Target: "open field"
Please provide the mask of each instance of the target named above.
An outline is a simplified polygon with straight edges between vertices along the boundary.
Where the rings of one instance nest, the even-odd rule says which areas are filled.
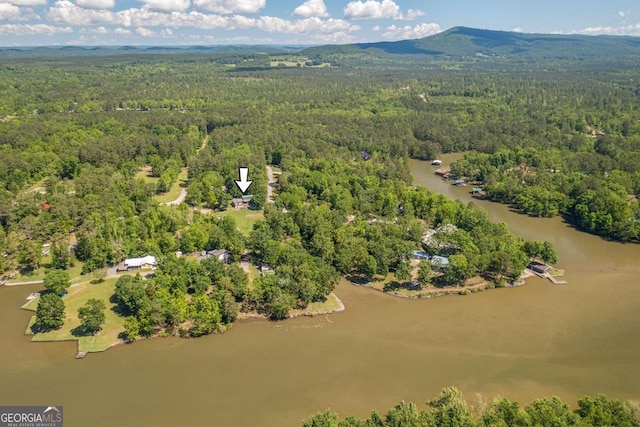
[[[216,215],[222,217],[226,216],[230,216],[235,220],[237,227],[241,233],[248,237],[249,234],[253,229],[253,225],[260,219],[264,219],[263,210],[259,210],[239,209],[231,208],[221,212],[214,213]]]
[[[31,340],[35,342],[62,341],[78,340],[78,351],[94,352],[103,351],[112,346],[121,342],[118,336],[124,329],[123,323],[124,319],[115,312],[117,305],[109,301],[115,290],[116,279],[111,279],[97,284],[86,282],[69,288],[68,293],[63,299],[65,306],[65,323],[60,329],[42,333],[35,334]],[[94,336],[83,336],[79,328],[80,322],[77,316],[78,309],[92,298],[103,300],[107,307],[105,311],[106,319],[102,330]],[[22,307],[35,312],[39,297]],[[35,314],[27,326],[26,334],[32,334],[31,327],[35,321]]]

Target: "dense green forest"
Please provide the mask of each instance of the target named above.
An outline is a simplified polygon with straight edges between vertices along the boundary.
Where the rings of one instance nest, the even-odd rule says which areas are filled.
[[[640,409],[638,402],[630,401],[623,402],[600,395],[593,397],[586,396],[579,400],[576,410],[571,410],[567,404],[557,397],[536,399],[522,408],[518,402],[499,396],[487,401],[477,401],[475,407],[470,408],[459,391],[453,387],[443,389],[439,396],[426,402],[428,409],[420,411],[414,403],[402,402],[382,415],[375,410],[368,419],[359,419],[351,415],[341,419],[335,411],[328,410],[310,417],[302,423],[303,427],[433,427],[440,426],[463,427],[488,427],[507,426],[511,427],[544,426],[564,427],[569,426],[596,427],[607,426],[634,427],[640,425]]]
[[[265,54],[170,54],[97,57],[92,61],[75,58],[6,60],[0,68],[0,150],[3,161],[0,165],[0,271],[28,273],[42,268],[65,270],[80,266],[83,274],[110,267],[131,256],[154,255],[160,259],[154,278],[120,278],[117,296],[132,332],[147,335],[165,331],[199,335],[223,329],[243,310],[282,319],[292,310],[325,299],[342,276],[372,279],[394,273],[399,281],[408,281],[412,252],[421,248],[450,259],[448,269],[420,267],[419,285],[457,286],[476,274],[497,285],[517,279],[531,257],[554,261],[553,248],[512,235],[504,224],[491,223],[484,212],[412,185],[406,158],[432,159],[442,152],[473,151],[452,167],[457,174],[484,181],[487,197],[515,204],[533,215],[565,215],[580,228],[622,240],[639,240],[637,191],[640,187],[639,109],[640,83],[637,71],[621,63],[565,63],[562,68],[543,64],[511,64],[508,71],[464,62],[404,60],[390,69],[384,66],[353,67],[339,63],[327,68],[269,66],[271,57]],[[228,213],[230,200],[241,195],[235,184],[239,167],[249,167],[257,221],[247,231]],[[175,206],[158,202],[158,197],[176,186],[184,174],[185,202]],[[218,249],[227,250],[230,263],[177,257],[175,253],[194,254]],[[267,164],[279,168],[276,199],[267,201]],[[274,272],[250,277],[237,264],[241,259]],[[430,228],[436,239],[423,241]]]

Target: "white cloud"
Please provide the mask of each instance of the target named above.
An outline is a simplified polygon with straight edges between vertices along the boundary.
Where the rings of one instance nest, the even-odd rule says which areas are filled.
[[[252,14],[256,13],[266,6],[266,0],[194,0],[194,7],[203,11],[217,13],[225,15],[232,14]]]
[[[381,26],[377,25],[373,27],[372,30],[372,31],[377,32],[381,30],[382,29]]]
[[[108,31],[105,27],[101,26],[100,27],[94,28],[84,28],[80,29],[80,33],[85,34],[94,34],[103,35],[108,33]]]
[[[122,28],[117,28],[114,30],[114,34],[121,36],[128,36],[132,35],[132,32],[130,30]]]
[[[139,27],[135,29],[136,34],[142,37],[153,37],[157,34],[155,32],[142,27]]]
[[[6,0],[6,3],[9,3],[18,6],[23,6],[28,7],[45,5],[47,4],[47,0]]]
[[[276,17],[263,16],[255,20],[255,27],[266,32],[291,33],[304,33],[302,34],[319,33],[326,34],[344,31],[356,31],[361,27],[352,25],[349,21],[338,19],[329,19],[325,20],[315,17],[307,18],[300,20],[291,21]]]
[[[344,14],[346,18],[351,19],[401,19],[402,15],[400,8],[393,0],[383,0],[380,2],[373,0],[368,0],[364,1],[354,1],[347,4],[344,9]]]
[[[618,17],[619,16],[624,18],[625,17],[625,13],[623,11],[619,11],[618,13]]]
[[[363,1],[359,0],[350,2],[344,7],[344,14],[347,19],[382,19],[405,20],[412,20],[425,14],[422,10],[409,9],[406,15],[402,13],[399,6],[392,0],[369,0]]]
[[[589,27],[576,31],[571,32],[574,34],[597,35],[619,35],[640,36],[640,23],[635,24],[623,25],[614,27],[612,26],[605,26]]]
[[[15,20],[20,19],[21,14],[20,12],[20,8],[12,4],[6,3],[0,3],[0,21],[5,20]]]
[[[114,15],[110,10],[88,9],[82,8],[74,4],[67,0],[59,0],[51,7],[49,9],[47,13],[47,18],[54,22],[65,23],[71,25],[86,25],[108,23],[114,23]]]
[[[95,9],[109,9],[113,8],[115,4],[115,0],[76,0],[76,5],[84,8]]]
[[[255,18],[240,15],[226,16],[215,14],[207,14],[195,11],[187,12],[174,11],[169,13],[156,11],[146,7],[138,9],[129,9],[116,12],[105,10],[87,9],[81,8],[67,0],[59,0],[48,10],[47,17],[53,21],[70,25],[96,25],[107,24],[130,28],[135,28],[138,34],[144,36],[145,31],[153,31],[153,27],[172,28],[194,28],[208,30],[232,30],[257,29],[267,33],[301,34],[326,38],[330,35],[338,33],[351,33],[361,28],[344,19],[326,19],[315,17],[291,20],[270,16],[262,16]],[[115,30],[115,34],[124,35],[121,28]],[[173,35],[165,32],[166,37]]]
[[[160,33],[162,37],[171,37],[173,36],[173,32],[171,29],[167,28],[166,28],[162,30],[161,31]]]
[[[522,27],[515,27],[511,30],[514,32],[522,33],[523,31]]]
[[[31,24],[6,24],[4,25],[0,25],[0,34],[5,35],[50,35],[62,33],[72,33],[73,29],[70,27],[60,27],[41,24],[29,25]]]
[[[425,12],[420,10],[409,9],[404,19],[405,20],[411,21],[416,19],[417,18],[425,15]]]
[[[299,6],[294,10],[293,14],[297,16],[308,17],[328,17],[329,15],[325,4],[323,0],[309,0]]]
[[[154,10],[171,12],[172,11],[183,11],[190,7],[190,0],[138,0],[143,4],[150,9]]]
[[[406,26],[400,27],[393,25],[387,27],[387,31],[382,35],[387,39],[398,40],[421,38],[438,33],[442,31],[438,23],[422,23],[414,26]]]

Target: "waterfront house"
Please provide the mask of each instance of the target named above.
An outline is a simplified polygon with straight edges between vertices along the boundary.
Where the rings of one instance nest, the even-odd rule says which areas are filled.
[[[436,159],[431,162],[431,165],[438,166],[442,164],[442,161],[437,159]]]
[[[484,190],[480,187],[474,187],[473,186],[471,194],[472,193],[473,194],[481,194],[483,191]]]
[[[527,266],[527,268],[538,274],[544,275],[545,274],[549,273],[552,269],[552,267],[543,263],[542,263],[534,261]]]

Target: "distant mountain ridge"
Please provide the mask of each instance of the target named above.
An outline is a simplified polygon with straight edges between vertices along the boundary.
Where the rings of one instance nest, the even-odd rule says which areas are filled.
[[[428,57],[455,60],[469,58],[498,58],[527,61],[548,60],[579,60],[619,58],[640,59],[640,37],[625,36],[556,34],[539,34],[479,29],[458,26],[434,35],[418,39],[335,45],[309,46],[299,45],[224,45],[202,46],[80,46],[0,47],[0,59],[21,58],[52,58],[62,56],[105,56],[141,54],[175,54],[192,53],[217,55],[224,54],[244,54],[257,53],[272,55],[288,53],[305,55],[323,63],[346,58],[356,58],[360,61],[375,57]]]
[[[526,59],[585,59],[601,57],[632,56],[640,57],[640,37],[624,36],[600,36],[556,34],[537,34],[479,29],[464,27],[455,27],[441,33],[419,39],[390,42],[361,43],[337,46],[319,46],[306,49],[302,52],[309,55],[319,54],[340,53],[372,52],[401,55],[426,55],[447,58],[480,57],[506,57]]]

